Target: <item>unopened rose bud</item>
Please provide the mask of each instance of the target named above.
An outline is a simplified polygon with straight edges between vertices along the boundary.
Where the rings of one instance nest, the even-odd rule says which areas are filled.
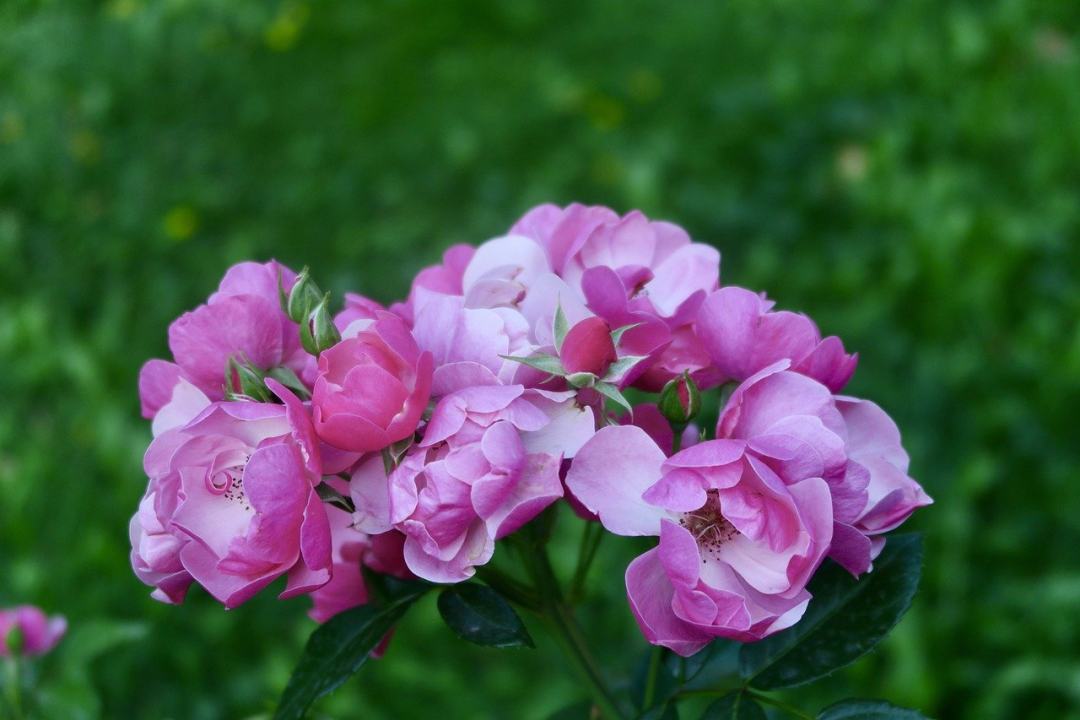
[[[312,335],[317,354],[335,345],[341,341],[341,335],[333,321],[333,317],[329,309],[329,294],[326,294],[313,312],[311,320]]]
[[[305,267],[299,275],[288,296],[285,310],[289,317],[295,322],[303,324],[307,321],[313,311],[322,299],[322,293],[310,276],[308,268]]]
[[[687,372],[682,375],[668,382],[662,390],[658,404],[658,408],[668,421],[678,426],[684,426],[697,416],[701,407],[701,396],[699,388]]]

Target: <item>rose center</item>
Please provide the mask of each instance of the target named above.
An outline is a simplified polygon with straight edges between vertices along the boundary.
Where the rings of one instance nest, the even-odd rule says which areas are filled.
[[[721,513],[721,505],[718,491],[710,488],[707,492],[707,499],[704,505],[696,511],[685,513],[679,523],[688,530],[695,538],[702,552],[718,553],[722,545],[739,533],[736,529]]]
[[[246,511],[252,510],[244,489],[243,475],[246,467],[246,463],[229,467],[219,471],[213,477],[211,482],[225,500],[239,504]]]

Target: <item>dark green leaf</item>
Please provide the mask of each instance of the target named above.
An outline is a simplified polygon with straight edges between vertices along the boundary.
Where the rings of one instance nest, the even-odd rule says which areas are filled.
[[[443,590],[438,599],[438,610],[446,623],[460,638],[479,645],[503,648],[516,647],[534,647],[534,642],[517,613],[501,595],[489,587],[478,583],[469,582],[451,586]]]
[[[689,658],[670,657],[669,662],[680,662],[684,665],[681,669],[684,689],[723,689],[727,687],[734,688],[742,684],[739,671],[739,655],[742,644],[731,640],[716,639],[704,649]]]
[[[818,714],[818,720],[925,720],[925,716],[916,711],[895,706],[883,701],[871,700],[849,699],[835,704],[825,709]]]
[[[823,565],[808,587],[813,597],[805,615],[794,627],[757,643],[745,645],[740,654],[741,673],[753,686],[764,689],[790,687],[806,683],[826,675],[852,662],[873,648],[894,626],[909,607],[918,585],[922,559],[921,540],[918,535],[897,535],[889,538],[885,549],[875,562],[873,571],[856,580],[834,563]]]
[[[413,590],[402,594],[383,607],[368,605],[355,608],[339,614],[315,630],[309,639],[301,658],[286,687],[274,716],[275,720],[295,720],[303,717],[314,701],[337,688],[360,668],[388,631],[398,622],[408,609],[430,586],[413,584]]]
[[[640,720],[678,720],[679,716],[678,710],[674,702],[663,704],[651,708],[640,716]]]
[[[700,720],[766,720],[766,715],[760,706],[751,698],[740,691],[735,691],[721,698],[709,706],[702,715]]]

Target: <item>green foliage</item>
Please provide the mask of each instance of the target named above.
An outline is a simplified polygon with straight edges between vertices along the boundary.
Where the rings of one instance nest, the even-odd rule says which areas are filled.
[[[882,701],[846,700],[835,704],[823,710],[818,716],[818,720],[923,720],[924,716],[918,712],[894,706]]]
[[[721,698],[710,705],[702,716],[700,720],[766,720],[766,716],[760,705],[741,691],[735,691]]]
[[[751,686],[763,689],[791,687],[811,682],[849,664],[876,646],[896,624],[910,606],[918,586],[922,562],[921,539],[915,535],[898,535],[890,538],[881,554],[874,562],[873,571],[857,580],[835,563],[828,563],[817,572],[808,587],[813,598],[802,619],[794,626],[761,641],[743,646],[740,653],[741,674]]]
[[[314,701],[339,687],[360,669],[410,608],[431,587],[417,583],[396,594],[385,603],[373,603],[347,610],[333,617],[313,632],[281,698],[274,716],[275,720],[298,720],[304,717]]]
[[[597,202],[677,221],[724,252],[723,281],[769,291],[782,307],[805,311],[862,356],[850,393],[873,398],[897,419],[912,457],[912,471],[937,501],[912,521],[926,536],[926,571],[911,613],[875,652],[820,684],[796,691],[806,708],[853,696],[885,697],[941,718],[1078,718],[1080,489],[1074,411],[1080,392],[1080,182],[1075,159],[1080,156],[1080,8],[1076,3],[1012,0],[642,2],[534,0],[452,3],[220,0],[0,2],[0,528],[0,605],[32,601],[69,616],[73,630],[98,618],[137,619],[152,631],[85,664],[103,717],[232,719],[273,707],[311,629],[304,601],[280,603],[269,593],[228,614],[198,591],[179,609],[156,604],[129,572],[124,528],[144,488],[140,458],[150,436],[134,395],[137,369],[146,358],[165,355],[167,322],[206,298],[230,262],[276,257],[297,270],[306,263],[336,299],[351,289],[387,302],[405,295],[412,274],[453,242],[476,242],[498,234],[534,202]],[[431,597],[410,612],[382,660],[316,706],[330,717],[421,718],[435,708],[447,718],[543,717],[581,697],[540,635],[537,652],[513,655],[450,641]],[[614,676],[642,649],[621,588],[626,561],[642,548],[623,540],[604,543],[584,610],[585,625]],[[556,570],[570,572],[577,547],[557,537]],[[62,676],[63,648],[40,664],[41,676]]]
[[[501,648],[524,647],[536,647],[521,619],[511,605],[498,593],[487,586],[471,582],[465,582],[447,588],[440,592],[438,599],[439,613],[452,631],[461,638],[478,645]]]

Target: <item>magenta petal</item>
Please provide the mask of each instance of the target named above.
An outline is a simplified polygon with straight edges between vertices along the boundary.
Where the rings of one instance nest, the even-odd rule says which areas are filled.
[[[177,364],[158,359],[152,359],[143,365],[139,374],[138,385],[142,416],[147,419],[152,419],[161,407],[168,403],[172,397],[173,391],[181,376],[181,370]]]
[[[659,558],[659,550],[655,548],[633,560],[628,567],[625,576],[628,599],[635,617],[642,632],[649,643],[666,647],[685,657],[695,654],[711,641],[711,636],[698,630],[677,617],[672,608],[674,589]]]

